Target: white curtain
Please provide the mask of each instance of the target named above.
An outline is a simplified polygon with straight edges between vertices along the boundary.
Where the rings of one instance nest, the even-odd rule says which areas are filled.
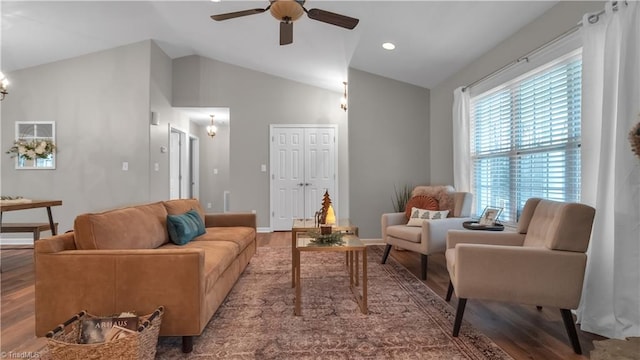
[[[607,3],[604,13],[596,24],[589,24],[588,14],[584,17],[581,31],[583,36],[582,153],[582,202],[595,206],[596,210],[582,299],[578,312],[578,320],[582,330],[613,338],[640,336],[640,159],[632,153],[628,137],[630,130],[640,119],[640,3],[631,0],[628,4],[618,1],[618,11],[613,11],[611,3]]]
[[[454,90],[453,119],[453,159],[454,181],[454,188],[459,191],[471,192],[471,167],[469,141],[469,118],[470,114],[469,101],[469,91],[464,91],[461,87]]]

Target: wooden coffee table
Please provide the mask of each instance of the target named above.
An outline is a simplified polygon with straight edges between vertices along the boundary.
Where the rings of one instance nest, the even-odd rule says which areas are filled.
[[[320,229],[316,226],[315,219],[294,219],[292,226],[292,287],[296,286],[295,285],[296,268],[293,264],[293,260],[296,244],[297,234],[301,232],[308,232],[314,230],[318,230]],[[358,236],[358,227],[352,224],[349,219],[338,219],[336,224],[332,225],[332,231],[339,231],[345,233],[352,234]]]
[[[304,233],[299,233],[296,237],[296,243],[294,247],[293,265],[295,270],[294,287],[295,285],[295,303],[294,314],[298,316],[302,314],[301,307],[301,278],[300,274],[301,264],[301,252],[346,252],[346,266],[349,273],[349,286],[356,299],[362,313],[367,315],[367,258],[366,245],[355,235],[344,235],[342,238],[344,244],[336,245],[328,245],[316,244]],[[362,257],[362,267],[360,270],[360,257]],[[362,280],[360,283],[360,271],[361,270]]]

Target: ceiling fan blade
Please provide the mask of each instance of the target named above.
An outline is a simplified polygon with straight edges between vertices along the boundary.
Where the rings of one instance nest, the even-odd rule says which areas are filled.
[[[280,45],[287,45],[292,43],[293,41],[293,22],[286,22],[284,21],[280,23]]]
[[[257,14],[262,13],[269,9],[269,8],[264,9],[256,8],[254,9],[245,10],[241,11],[233,12],[222,14],[212,15],[211,17],[213,20],[220,21],[226,20],[239,17]]]
[[[319,9],[311,9],[307,11],[307,13],[309,18],[334,25],[349,29],[353,29],[359,23],[359,19],[354,18],[339,14],[334,13],[327,11]]]

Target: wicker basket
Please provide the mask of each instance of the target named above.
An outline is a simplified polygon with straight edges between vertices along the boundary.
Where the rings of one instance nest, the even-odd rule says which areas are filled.
[[[162,315],[165,307],[159,306],[152,314],[140,316],[140,324],[136,333],[113,341],[91,344],[78,344],[81,320],[98,317],[82,311],[73,317],[46,334],[48,351],[50,359],[143,359],[154,359]]]

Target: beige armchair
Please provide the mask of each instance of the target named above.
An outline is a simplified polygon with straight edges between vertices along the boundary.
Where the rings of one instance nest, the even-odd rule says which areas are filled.
[[[586,252],[590,238],[595,209],[583,204],[558,202],[533,198],[525,204],[516,232],[452,231],[448,233],[445,257],[450,278],[446,300],[449,301],[454,290],[459,300],[453,330],[453,337],[458,336],[467,299],[471,298],[534,305],[540,308],[544,306],[560,308],[564,324],[575,353],[581,354],[581,349],[572,315],[570,309],[576,309],[580,300],[587,258]]]
[[[472,194],[467,192],[457,192],[450,186],[418,186],[412,190],[412,199],[419,197],[425,197],[434,199],[439,210],[449,210],[448,218],[433,220],[423,220],[421,226],[407,226],[408,221],[406,213],[387,213],[382,215],[381,221],[382,239],[387,243],[381,263],[386,263],[392,245],[421,254],[421,279],[426,280],[428,254],[444,253],[446,246],[446,233],[452,229],[463,229],[462,222],[471,220],[470,213],[472,198]],[[410,213],[412,200],[407,205]]]

